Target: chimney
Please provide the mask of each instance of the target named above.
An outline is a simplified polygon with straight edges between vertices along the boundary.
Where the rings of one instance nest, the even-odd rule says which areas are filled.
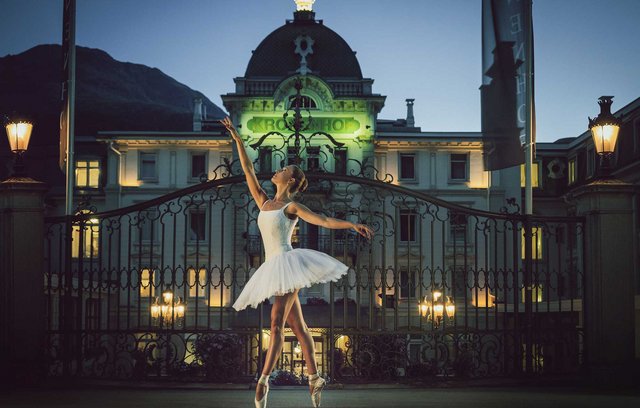
[[[193,126],[193,131],[194,131],[198,132],[202,130],[202,98],[198,97],[197,96],[194,100]]]
[[[413,111],[413,106],[415,99],[406,99],[407,107],[407,114],[406,121],[407,127],[414,127],[415,123]]]

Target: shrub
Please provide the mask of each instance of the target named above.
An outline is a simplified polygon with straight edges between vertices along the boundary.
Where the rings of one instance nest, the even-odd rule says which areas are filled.
[[[202,335],[197,338],[194,345],[194,355],[203,363],[207,379],[216,382],[226,382],[234,380],[240,374],[238,368],[242,363],[242,352],[243,342],[239,335],[231,333],[221,333],[210,335]]]

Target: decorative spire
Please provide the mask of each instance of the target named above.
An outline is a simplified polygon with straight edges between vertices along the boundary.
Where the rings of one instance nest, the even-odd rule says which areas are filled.
[[[294,0],[295,4],[296,2],[297,11],[313,11],[312,8],[313,4],[316,0]]]

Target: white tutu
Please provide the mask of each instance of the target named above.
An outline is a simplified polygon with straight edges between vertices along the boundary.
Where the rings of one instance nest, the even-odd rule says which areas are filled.
[[[256,270],[247,283],[232,307],[239,311],[249,306],[256,308],[260,303],[274,295],[282,295],[303,287],[309,287],[317,283],[324,283],[337,280],[348,271],[348,266],[325,253],[310,249],[296,248],[272,257],[266,261]]]
[[[284,210],[291,202],[279,209],[273,210],[261,210],[257,220],[265,250],[266,260],[253,274],[232,306],[236,310],[241,310],[250,305],[255,308],[262,302],[274,295],[283,295],[296,289],[311,286],[317,283],[323,283],[337,280],[349,270],[348,266],[325,253],[310,249],[298,248],[291,247],[291,237],[298,218],[291,219],[286,215]]]

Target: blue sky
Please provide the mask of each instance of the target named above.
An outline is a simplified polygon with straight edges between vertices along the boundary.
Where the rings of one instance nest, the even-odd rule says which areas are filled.
[[[480,131],[481,39],[480,0],[317,0],[314,6],[316,17],[342,36],[357,53],[364,76],[374,79],[374,92],[388,96],[380,118],[392,119],[406,116],[405,98],[415,98],[415,122],[425,131]],[[295,7],[294,0],[78,0],[77,44],[104,50],[118,60],[139,63],[158,68],[183,83],[202,92],[221,107],[220,95],[234,90],[233,78],[244,74],[251,52],[265,36],[291,18]],[[640,0],[533,0],[534,19],[537,125],[539,142],[580,135],[587,127],[587,117],[598,114],[597,98],[602,95],[615,95],[613,109],[618,109],[640,96],[640,79],[637,74],[640,63]],[[62,0],[3,0],[3,18],[0,27],[0,56],[19,53],[41,43],[61,43]]]

